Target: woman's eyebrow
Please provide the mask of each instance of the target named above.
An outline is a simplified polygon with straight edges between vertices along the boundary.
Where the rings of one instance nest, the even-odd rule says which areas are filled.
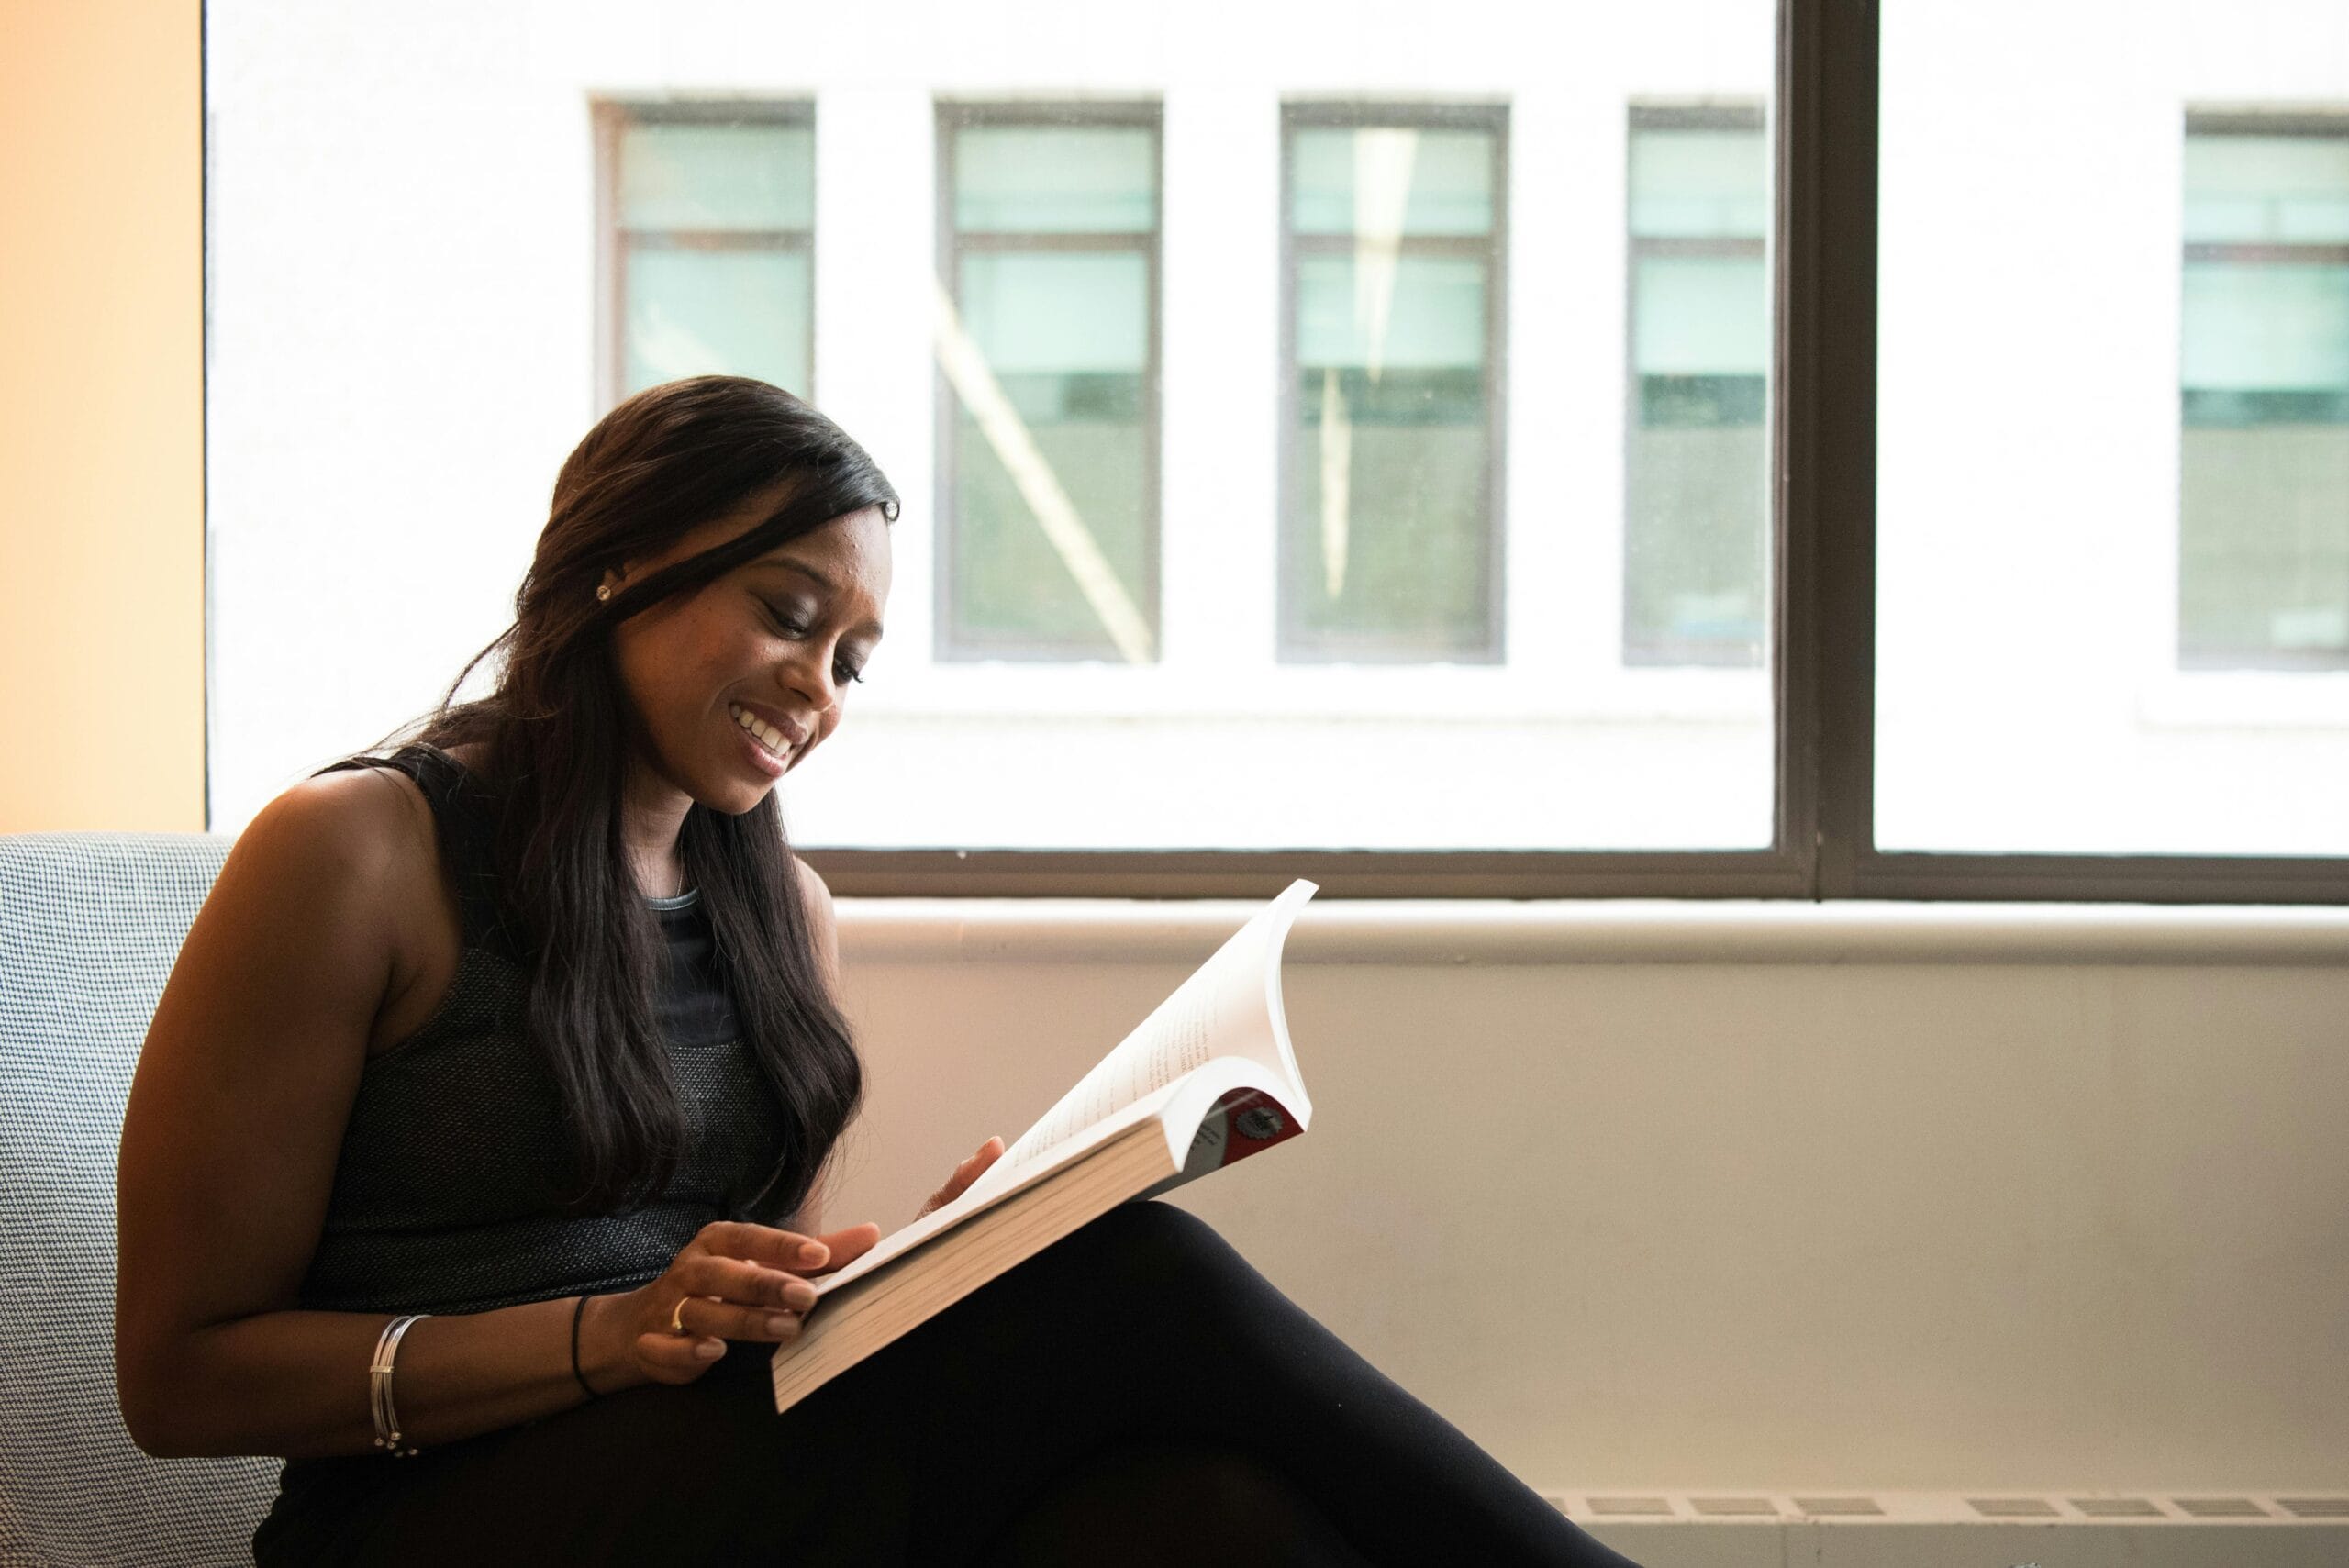
[[[797,573],[814,581],[829,593],[837,595],[840,590],[833,579],[819,570],[804,562],[790,558],[772,557],[759,560],[751,563],[753,567],[785,570]]]

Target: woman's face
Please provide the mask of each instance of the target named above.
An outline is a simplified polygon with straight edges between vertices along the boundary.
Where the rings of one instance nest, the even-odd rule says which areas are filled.
[[[614,633],[619,675],[641,721],[644,762],[655,777],[710,808],[738,815],[754,808],[779,779],[839,728],[845,695],[880,639],[891,571],[888,528],[877,507],[834,518],[695,590],[672,597],[628,619]],[[630,580],[725,542],[770,517],[784,493],[780,485],[685,535],[667,554],[629,567]]]

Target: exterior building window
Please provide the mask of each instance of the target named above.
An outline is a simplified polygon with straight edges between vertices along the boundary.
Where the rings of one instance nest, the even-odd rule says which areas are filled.
[[[597,108],[602,157],[605,270],[608,284],[602,381],[607,402],[665,381],[700,373],[736,373],[764,379],[804,397],[812,396],[813,125],[806,105],[605,104]]]
[[[939,656],[1154,662],[1159,646],[1159,324],[1160,129],[1156,106],[1052,108],[942,104],[939,110],[941,330],[940,334]]]
[[[1289,105],[1284,112],[1283,455],[1279,564],[1279,649],[1283,661],[1497,662],[1503,656],[1500,369],[1505,276],[1506,110],[1496,108]]]
[[[2184,153],[2179,606],[2179,662],[2188,668],[2349,668],[2349,123],[2194,116],[2188,119]]]
[[[1756,666],[1763,661],[1767,600],[1767,378],[1773,321],[1764,245],[1770,219],[1767,149],[1759,109],[1634,107],[1631,117],[1628,189],[1630,289],[1625,498],[1624,660],[1629,664]]]

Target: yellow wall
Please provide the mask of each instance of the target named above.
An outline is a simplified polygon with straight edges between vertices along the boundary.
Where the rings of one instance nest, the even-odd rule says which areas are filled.
[[[0,0],[0,832],[52,829],[200,829],[204,825],[201,27],[197,0]]]

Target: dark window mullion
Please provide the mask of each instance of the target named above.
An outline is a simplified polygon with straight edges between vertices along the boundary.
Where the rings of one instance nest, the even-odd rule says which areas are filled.
[[[1780,11],[1774,152],[1775,313],[1773,468],[1774,562],[1773,672],[1778,779],[1775,847],[1803,870],[1813,897],[1848,897],[1874,844],[1876,258],[1879,53],[1876,6],[1863,0],[1783,0]]]

